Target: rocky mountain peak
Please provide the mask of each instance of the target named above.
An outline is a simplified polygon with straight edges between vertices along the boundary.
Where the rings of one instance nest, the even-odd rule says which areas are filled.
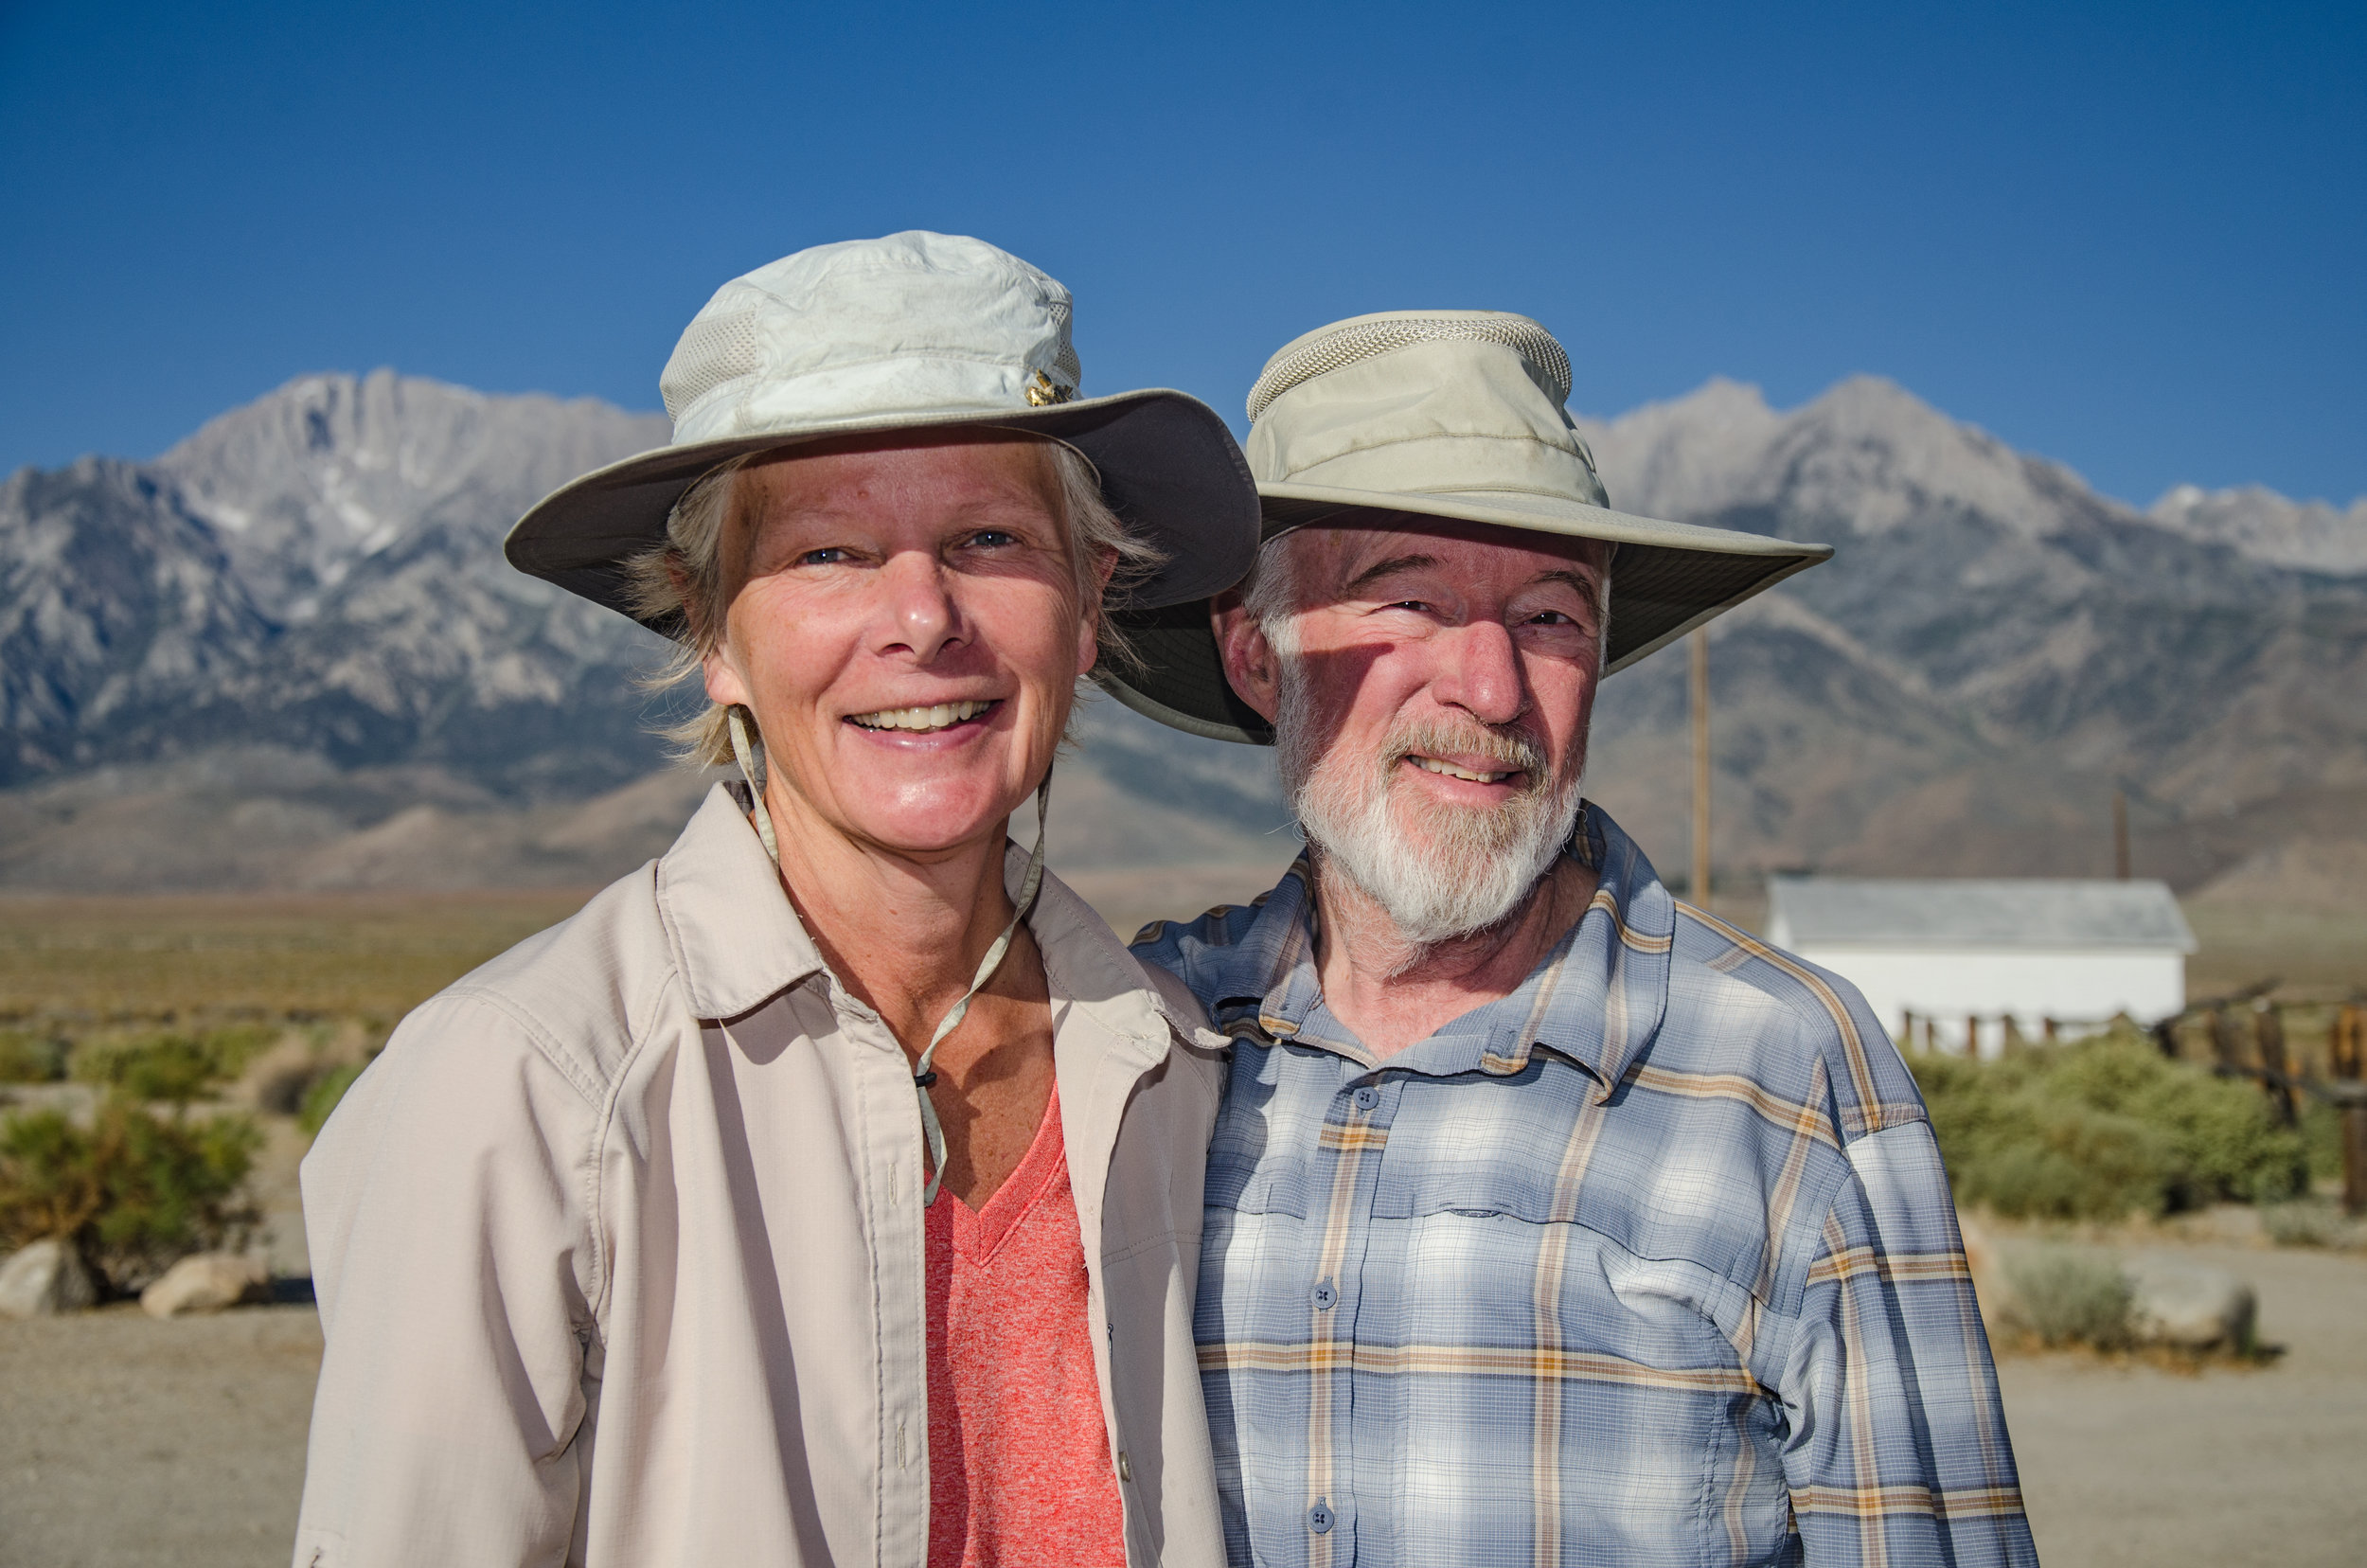
[[[2344,575],[2367,574],[2367,496],[2356,500],[2344,510],[2321,500],[2295,502],[2259,485],[2212,491],[2190,484],[2173,488],[2154,503],[2146,515],[2158,524],[2189,538],[2229,545],[2253,558],[2302,570]]]
[[[629,414],[591,400],[563,401],[537,394],[502,398],[381,368],[363,377],[327,372],[300,377],[256,401],[216,419],[155,461],[154,469],[179,486],[190,509],[217,528],[240,580],[267,613],[291,623],[309,621],[358,561],[392,547],[423,526],[458,524],[473,533],[499,533],[539,497],[578,474],[667,440],[670,428],[661,417]]]

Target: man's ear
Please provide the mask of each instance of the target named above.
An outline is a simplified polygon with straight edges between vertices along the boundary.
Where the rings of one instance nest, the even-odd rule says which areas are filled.
[[[1227,679],[1237,697],[1271,722],[1278,716],[1281,674],[1279,656],[1237,592],[1229,590],[1211,600],[1211,620]]]

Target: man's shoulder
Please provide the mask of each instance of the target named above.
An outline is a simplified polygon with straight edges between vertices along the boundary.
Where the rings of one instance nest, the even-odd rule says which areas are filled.
[[[1246,903],[1220,903],[1189,919],[1154,919],[1141,928],[1130,941],[1130,951],[1145,964],[1181,979],[1203,1005],[1210,1002],[1243,957],[1239,947],[1276,891],[1302,873],[1294,864],[1276,886],[1257,894]]]
[[[1708,913],[1679,901],[1671,958],[1669,1007],[1658,1057],[1699,1060],[1705,1068],[1743,1072],[1758,1084],[1800,1104],[1824,1098],[1838,1136],[1844,1142],[1898,1123],[1925,1119],[1922,1098],[1906,1063],[1853,983]]]

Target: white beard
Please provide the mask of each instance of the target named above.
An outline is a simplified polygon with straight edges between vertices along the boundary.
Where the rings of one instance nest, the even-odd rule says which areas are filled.
[[[1514,914],[1551,867],[1570,839],[1582,806],[1581,773],[1574,766],[1555,787],[1541,748],[1526,736],[1490,730],[1478,724],[1410,726],[1393,732],[1378,758],[1308,755],[1314,739],[1298,660],[1285,654],[1282,667],[1276,761],[1298,820],[1323,868],[1340,872],[1379,906],[1408,948],[1399,972],[1439,944],[1486,930]],[[1532,787],[1512,800],[1489,809],[1440,808],[1398,796],[1402,757],[1442,752],[1474,754],[1526,772]]]

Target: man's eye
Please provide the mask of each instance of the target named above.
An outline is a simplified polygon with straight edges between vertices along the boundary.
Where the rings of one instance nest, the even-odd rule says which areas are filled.
[[[1426,612],[1431,608],[1427,601],[1405,599],[1391,602],[1385,607],[1422,613]]]
[[[844,547],[826,547],[802,553],[797,559],[797,564],[817,566],[842,563],[848,559],[848,553]]]

